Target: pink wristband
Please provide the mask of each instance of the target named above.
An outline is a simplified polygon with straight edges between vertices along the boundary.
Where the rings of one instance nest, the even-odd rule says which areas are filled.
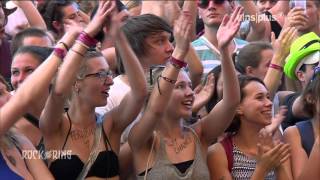
[[[283,67],[280,66],[276,64],[272,64],[272,63],[268,66],[271,68],[278,70],[282,72],[283,71]]]
[[[97,40],[91,37],[86,32],[82,31],[79,36],[78,39],[80,41],[86,45],[86,46],[91,47],[95,47],[98,42]]]
[[[181,68],[180,69],[187,66],[187,63],[181,60],[175,58],[171,56],[170,61],[171,64],[177,68]]]
[[[60,58],[62,61],[66,55],[66,51],[64,49],[60,48],[54,48],[54,54]]]

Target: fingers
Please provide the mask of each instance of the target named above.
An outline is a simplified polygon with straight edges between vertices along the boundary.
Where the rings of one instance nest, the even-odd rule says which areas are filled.
[[[231,15],[230,20],[233,22],[241,22],[242,19],[243,9],[241,6],[237,6],[235,9],[235,10]]]
[[[190,12],[186,11],[183,11],[178,19],[178,20],[175,21],[174,30],[174,35],[176,42],[176,48],[180,50],[181,52],[186,53],[187,53],[192,36],[192,27],[191,16]]]
[[[220,26],[226,26],[229,21],[230,18],[229,15],[224,15],[222,22]]]
[[[280,148],[278,152],[277,152],[274,161],[275,159],[275,166],[278,166],[287,160],[290,156],[290,148],[289,144],[285,144],[281,143],[279,144],[280,146]]]
[[[199,94],[203,87],[201,84],[197,86],[194,90],[195,94]]]
[[[271,32],[271,43],[274,48],[274,46],[276,39],[275,34],[272,30]],[[281,34],[280,35],[281,37]]]
[[[214,74],[212,73],[210,73],[207,78],[207,80],[205,86],[209,87],[213,87],[214,86],[215,78]]]

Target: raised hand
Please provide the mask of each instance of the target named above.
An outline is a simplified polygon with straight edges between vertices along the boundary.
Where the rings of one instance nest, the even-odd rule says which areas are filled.
[[[116,7],[115,2],[116,1],[112,1],[108,0],[109,1],[104,0],[103,1],[99,1],[99,5],[96,13],[94,17],[87,27],[84,31],[92,37],[94,37],[101,29],[106,23],[106,20],[110,19],[108,17]]]
[[[283,29],[280,34],[278,38],[273,44],[273,48],[277,54],[284,58],[282,58],[283,63],[285,58],[288,55],[290,51],[290,46],[297,36],[297,29],[294,27],[288,27],[284,29]]]
[[[213,73],[210,73],[208,76],[206,83],[204,86],[200,85],[196,87],[194,91],[195,91],[195,100],[192,109],[193,112],[198,112],[204,105],[208,103],[208,102],[212,96],[214,92],[214,88],[215,84],[214,77]]]
[[[283,28],[290,27],[295,27],[299,30],[301,28],[306,27],[308,22],[308,18],[304,11],[304,9],[300,7],[296,7],[292,9],[291,9],[287,15],[285,21],[285,23]]]
[[[284,120],[286,112],[287,112],[287,108],[285,106],[281,106],[279,111],[278,114],[277,113],[273,119],[272,117],[272,121],[271,124],[265,127],[264,129],[266,132],[267,133],[274,134],[274,133],[279,127],[283,120]]]
[[[176,44],[175,51],[174,53],[178,53],[184,56],[187,54],[190,44],[191,39],[192,27],[191,17],[189,12],[185,11],[183,11],[180,16],[175,22],[174,28],[174,32],[173,32]]]
[[[79,35],[81,31],[83,31],[85,27],[85,24],[80,22],[81,23],[77,23],[75,20],[69,19],[65,19],[64,22],[64,30],[65,28],[66,32],[70,32],[68,33]]]
[[[219,28],[217,34],[218,45],[219,49],[226,48],[233,38],[234,38],[240,27],[242,16],[243,18],[243,8],[239,6],[238,6],[232,14],[230,18],[229,15],[225,15]]]

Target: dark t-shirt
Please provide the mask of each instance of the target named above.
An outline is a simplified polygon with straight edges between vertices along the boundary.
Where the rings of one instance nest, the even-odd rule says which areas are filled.
[[[2,39],[2,44],[0,46],[0,72],[3,77],[8,81],[9,81],[11,72],[10,71],[10,70],[12,59],[10,48],[10,44],[6,39]]]
[[[296,124],[298,122],[300,122],[308,119],[304,118],[302,118],[294,116],[292,109],[293,104],[296,99],[300,94],[299,92],[295,92],[297,93],[293,93],[286,96],[282,105],[285,105],[288,109],[287,114],[286,112],[285,119],[283,121],[281,125],[282,125],[283,130],[290,126],[292,126]]]

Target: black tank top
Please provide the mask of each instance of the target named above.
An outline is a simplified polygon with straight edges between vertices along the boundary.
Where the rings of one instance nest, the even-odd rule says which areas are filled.
[[[102,129],[104,138],[106,142],[105,145],[107,150],[99,152],[98,156],[88,172],[87,177],[91,177],[108,178],[113,177],[119,175],[119,165],[118,158],[116,154],[112,149],[103,127]],[[84,164],[77,155],[71,155],[71,156],[54,160],[49,167],[49,169],[53,175],[55,179],[62,180],[75,180],[78,176],[82,170]],[[67,112],[67,116],[70,123],[70,127],[68,131],[67,137],[65,139],[62,149],[63,151],[66,144],[71,129],[72,122]],[[111,150],[108,150],[108,144],[109,146]]]

